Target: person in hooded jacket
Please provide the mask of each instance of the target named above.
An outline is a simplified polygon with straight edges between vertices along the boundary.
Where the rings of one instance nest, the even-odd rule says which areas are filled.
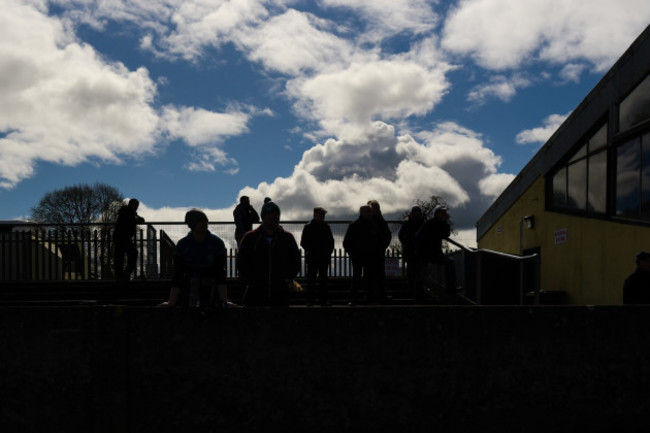
[[[313,209],[313,218],[311,222],[304,226],[301,237],[300,245],[305,251],[305,259],[307,270],[307,305],[311,306],[314,302],[316,291],[316,281],[318,277],[319,300],[322,306],[326,306],[330,305],[328,299],[328,269],[330,265],[332,253],[334,249],[334,240],[330,226],[325,221],[326,210],[320,206]]]
[[[280,219],[280,207],[272,201],[268,201],[262,208],[261,213],[262,222],[259,227],[246,233],[241,242],[238,259],[239,277],[245,287],[243,302],[245,306],[288,306],[290,302],[291,288],[294,279],[300,271],[301,263],[300,251],[293,235],[289,232],[285,231],[279,223]]]

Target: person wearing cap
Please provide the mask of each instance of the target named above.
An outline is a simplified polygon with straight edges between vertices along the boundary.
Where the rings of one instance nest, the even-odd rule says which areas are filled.
[[[279,206],[271,200],[263,205],[261,212],[262,223],[259,227],[246,233],[242,239],[239,251],[238,259],[239,277],[245,288],[243,303],[247,306],[288,306],[290,302],[290,286],[300,271],[301,263],[300,251],[293,235],[289,232],[285,231],[279,223],[281,214]]]
[[[623,290],[623,304],[650,304],[650,253],[641,250],[636,256],[636,264],[637,266],[634,272],[625,279]]]
[[[405,221],[399,229],[398,236],[402,246],[402,255],[403,259],[406,264],[407,282],[409,287],[415,299],[418,295],[417,289],[418,267],[418,261],[416,258],[416,234],[424,224],[426,220],[421,208],[418,206],[413,206]]]
[[[442,249],[442,241],[449,238],[451,232],[450,217],[447,206],[441,205],[435,208],[433,214],[433,218],[425,222],[420,230],[416,235],[416,255],[419,262],[420,282],[424,282],[424,275],[428,264],[440,264],[444,266],[445,272],[445,286],[446,292],[441,295],[445,298],[457,291],[455,263],[453,259],[445,255]],[[423,296],[423,288],[421,284],[418,284],[418,298]]]
[[[301,237],[300,245],[305,251],[305,261],[307,269],[307,306],[313,305],[316,292],[316,281],[318,276],[319,301],[322,306],[326,306],[330,305],[328,299],[328,270],[331,259],[331,255],[334,249],[334,239],[330,226],[325,221],[325,216],[327,212],[323,207],[317,207],[313,209],[313,218],[310,223],[304,226]]]
[[[233,214],[235,225],[235,237],[238,247],[244,234],[251,230],[252,230],[253,224],[258,223],[260,219],[259,215],[255,209],[251,206],[249,196],[240,196],[240,203],[234,208]]]
[[[160,305],[169,307],[178,306],[200,307],[202,308],[223,307],[227,306],[226,265],[226,248],[223,240],[208,230],[208,219],[205,213],[198,209],[192,209],[185,214],[185,222],[191,231],[177,243],[174,253],[174,270],[169,298],[167,302]]]
[[[128,281],[131,273],[135,270],[138,256],[138,252],[134,242],[134,238],[138,224],[143,224],[145,220],[136,213],[140,203],[136,198],[131,198],[128,203],[121,206],[118,212],[118,216],[115,225],[115,229],[113,234],[114,244],[114,265],[116,278],[121,281]],[[124,266],[124,258],[125,254],[127,258],[127,265],[125,270]]]

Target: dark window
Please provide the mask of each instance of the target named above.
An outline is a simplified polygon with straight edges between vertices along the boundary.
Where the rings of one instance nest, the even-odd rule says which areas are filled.
[[[569,165],[568,170],[568,206],[573,209],[586,210],[587,176],[587,159],[585,158]]]
[[[607,139],[607,124],[604,124],[568,158],[568,162],[558,168],[552,179],[552,205],[557,208],[572,210],[585,211],[591,213],[606,213],[607,169],[607,155],[606,151]]]
[[[619,216],[638,219],[650,220],[650,134],[645,134],[626,141],[617,148],[616,198],[616,214]]]
[[[606,175],[607,167],[607,155],[606,151],[602,151],[589,157],[589,172],[588,177],[589,181],[588,188],[588,211],[596,213],[606,213],[606,199],[607,179]]]
[[[619,132],[625,132],[641,122],[650,118],[650,76],[648,76],[619,104]]]
[[[566,177],[567,173],[567,169],[564,167],[559,170],[553,177],[553,194],[552,201],[556,206],[566,207],[567,195],[566,189],[567,181]]]

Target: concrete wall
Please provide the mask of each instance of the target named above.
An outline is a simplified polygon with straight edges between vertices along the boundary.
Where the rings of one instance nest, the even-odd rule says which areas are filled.
[[[0,308],[0,403],[0,432],[120,432],[377,431],[381,432],[430,431],[533,432],[540,431],[639,431],[650,426],[650,335],[650,308],[640,307],[396,307],[253,309],[235,308],[206,318],[194,310],[103,307]]]
[[[635,270],[635,254],[650,247],[650,227],[622,223],[609,220],[592,219],[560,213],[545,211],[544,178],[539,178],[497,221],[478,242],[479,247],[515,254],[519,254],[520,242],[520,220],[526,215],[535,215],[535,225],[533,229],[522,228],[522,244],[524,250],[537,247],[541,247],[541,289],[567,291],[567,303],[578,305],[591,304],[606,304],[613,305],[622,303],[622,289],[625,278]],[[555,231],[566,229],[566,241],[556,244]]]

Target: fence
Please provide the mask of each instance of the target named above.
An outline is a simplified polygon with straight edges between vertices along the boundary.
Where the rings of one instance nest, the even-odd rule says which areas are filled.
[[[14,225],[11,232],[0,233],[0,281],[97,280],[114,278],[113,261],[113,226],[109,224],[71,225],[60,227],[24,223]],[[169,279],[173,271],[173,255],[175,244],[188,233],[187,225],[163,221],[140,225],[135,238],[138,256],[134,279]],[[349,277],[353,271],[348,257],[342,247],[342,241],[350,221],[328,221],[335,239],[335,250],[331,257],[330,276]],[[223,239],[227,249],[227,276],[235,279],[237,251],[234,236],[234,223],[218,222],[209,224],[210,231]],[[393,235],[392,243],[386,254],[387,277],[401,277],[404,273],[404,263],[401,258],[397,233],[402,223],[398,221],[388,221]],[[282,222],[283,228],[293,234],[299,244],[305,221]],[[305,276],[304,254],[301,248],[302,264],[300,276]]]

